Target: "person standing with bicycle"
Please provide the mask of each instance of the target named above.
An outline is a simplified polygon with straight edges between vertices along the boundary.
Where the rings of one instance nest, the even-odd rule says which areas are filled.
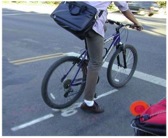
[[[95,7],[99,12],[102,11],[103,11],[101,15],[96,21],[91,31],[89,31],[86,37],[86,43],[89,56],[89,60],[87,73],[86,84],[84,92],[84,100],[80,107],[83,111],[94,113],[100,113],[104,112],[104,109],[99,106],[94,100],[94,96],[95,94],[98,77],[99,72],[102,66],[102,61],[103,51],[104,41],[105,27],[105,23],[107,19],[107,7],[112,3],[109,1],[83,1],[86,3],[90,5]],[[114,4],[117,6],[124,16],[134,24],[134,28],[140,31],[143,29],[142,25],[138,22],[132,13],[130,11],[127,2],[123,1],[114,2]]]

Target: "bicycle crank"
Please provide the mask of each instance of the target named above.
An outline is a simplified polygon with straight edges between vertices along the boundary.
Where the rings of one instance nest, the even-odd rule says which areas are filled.
[[[73,90],[71,87],[71,81],[72,83],[71,79],[68,79],[64,81],[63,86],[65,91],[64,96],[64,97],[68,97],[69,93],[74,91]]]

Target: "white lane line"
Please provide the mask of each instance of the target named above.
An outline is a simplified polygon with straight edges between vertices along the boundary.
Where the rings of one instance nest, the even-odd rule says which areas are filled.
[[[142,80],[147,81],[151,83],[165,87],[166,87],[166,80],[162,78],[161,78],[148,74],[138,71],[135,71],[134,75],[132,76],[134,77]],[[107,62],[106,61],[103,65],[103,67],[107,68],[109,63]]]
[[[165,87],[166,87],[166,80],[162,78],[148,74],[138,71],[135,71],[134,75],[132,76],[134,77],[148,82],[158,85]],[[74,52],[69,52],[71,53],[67,53],[66,55],[71,56],[77,56],[78,58],[79,54]],[[103,65],[104,68],[107,68],[109,63],[107,62],[106,61]]]
[[[67,52],[69,53],[64,53],[68,56],[76,56],[77,57],[81,55],[79,53],[71,52]]]
[[[25,123],[14,127],[10,129],[13,131],[17,131],[24,128],[28,127],[41,122],[51,118],[54,117],[54,114],[48,114],[46,115],[41,117]],[[64,113],[68,112],[66,111],[71,111],[71,110],[79,108],[82,102],[77,102],[79,103],[75,103],[71,106],[67,108],[61,110],[55,109],[52,110],[56,112],[60,111]],[[115,89],[113,90],[112,90],[108,92],[102,94],[97,97],[96,100],[109,95],[118,91],[119,90]],[[66,115],[65,117],[67,117]]]
[[[134,73],[134,77],[138,78],[142,80],[150,82],[161,86],[166,87],[166,80],[152,75],[147,74],[137,71]],[[16,131],[27,127],[33,125],[37,123],[39,123],[54,116],[53,114],[50,114],[46,115],[42,117],[38,118],[26,123],[20,125],[15,127],[11,128],[12,131]],[[108,95],[114,93],[118,91],[119,90],[115,89],[114,90],[104,93],[98,96],[96,99],[99,99]],[[79,56],[79,54],[78,53],[70,52],[71,53],[67,53],[66,55],[71,56]],[[105,62],[103,65],[103,67],[107,68],[108,66],[108,62]],[[81,102],[79,103],[74,104],[76,105],[75,108],[79,108],[80,106],[78,105],[82,103]],[[58,110],[52,109],[57,112],[60,111],[66,111],[66,109],[60,110]],[[71,107],[67,108],[67,111],[69,108],[73,108]]]
[[[152,75],[147,74],[137,71],[136,70],[133,76],[139,79],[150,82],[151,83],[165,87],[166,87],[166,80]]]
[[[108,92],[102,94],[97,97],[96,99],[100,99],[101,98],[109,95],[118,91],[119,90],[115,89],[113,90],[112,90]]]
[[[38,118],[26,123],[20,125],[15,127],[11,128],[12,131],[16,131],[27,127],[35,124],[43,121],[48,119],[52,117],[54,117],[54,115],[53,114],[50,114],[46,115],[42,117]]]

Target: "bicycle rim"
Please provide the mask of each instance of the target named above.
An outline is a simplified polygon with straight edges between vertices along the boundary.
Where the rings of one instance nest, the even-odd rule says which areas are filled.
[[[66,57],[61,59],[52,66],[51,67],[46,74],[43,80],[42,90],[42,94],[43,98],[47,105],[51,106],[49,107],[60,109],[65,108],[69,106],[75,102],[80,96],[82,93],[84,89],[86,77],[85,72],[85,67],[83,66],[79,69],[78,63],[81,61],[78,58],[74,57]],[[80,71],[77,73],[78,69]]]
[[[108,69],[108,73],[107,75],[109,83],[114,87],[119,88],[124,86],[131,78],[135,71],[137,63],[137,53],[135,49],[135,48],[129,45],[127,45],[126,47],[125,45],[126,62],[127,67],[125,69],[124,64],[123,51],[116,51],[110,61]],[[119,60],[120,64],[118,64],[118,60],[117,57],[119,57]]]

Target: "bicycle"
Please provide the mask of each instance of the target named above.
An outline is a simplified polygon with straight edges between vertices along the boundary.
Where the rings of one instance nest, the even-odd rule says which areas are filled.
[[[78,100],[84,91],[87,72],[87,66],[89,58],[89,56],[87,52],[87,46],[85,45],[86,48],[78,57],[74,56],[66,56],[60,59],[53,64],[51,66],[46,73],[43,79],[42,84],[42,97],[44,101],[49,107],[57,109],[62,109],[68,107]],[[125,24],[111,20],[108,20],[108,23],[118,25],[115,29],[116,32],[108,38],[103,40],[105,44],[111,40],[112,41],[109,46],[105,49],[105,54],[103,57],[103,63],[105,62],[107,58],[113,50],[115,47],[116,49],[109,62],[107,70],[107,77],[109,84],[113,87],[118,88],[122,87],[127,84],[127,83],[132,77],[136,69],[138,57],[136,49],[131,45],[121,43],[120,29],[124,27],[124,28],[128,27],[132,28],[132,24]]]

